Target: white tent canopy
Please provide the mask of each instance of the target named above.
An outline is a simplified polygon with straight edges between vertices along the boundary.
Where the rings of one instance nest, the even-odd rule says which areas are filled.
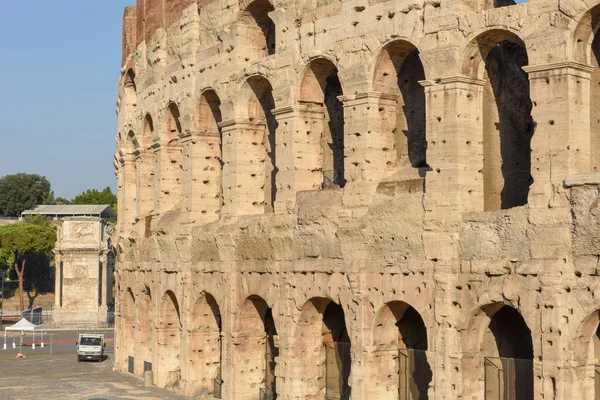
[[[6,328],[5,330],[10,331],[34,331],[36,327],[34,324],[23,318],[20,321],[13,325]]]

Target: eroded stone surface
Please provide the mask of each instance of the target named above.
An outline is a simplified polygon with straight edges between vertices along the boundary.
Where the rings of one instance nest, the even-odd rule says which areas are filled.
[[[600,11],[595,2],[533,0],[529,3],[453,1],[416,3],[409,1],[245,1],[142,0],[125,12],[122,74],[118,99],[119,129],[115,162],[119,184],[119,226],[117,284],[117,367],[125,372],[131,355],[137,375],[151,362],[156,384],[192,396],[257,399],[261,389],[273,390],[283,399],[347,398],[366,399],[431,399],[478,399],[503,394],[498,370],[517,370],[516,398],[582,399],[594,397],[594,364],[598,362],[598,263],[599,249],[597,156],[600,144],[594,106],[600,97],[595,31]]]

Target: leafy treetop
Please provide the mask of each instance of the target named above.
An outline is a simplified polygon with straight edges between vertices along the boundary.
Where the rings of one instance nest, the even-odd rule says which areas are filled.
[[[71,204],[90,204],[101,205],[108,204],[115,208],[117,201],[117,197],[112,192],[110,187],[107,187],[101,191],[94,189],[89,189],[76,196],[71,202]]]
[[[35,174],[17,173],[19,174],[7,175],[0,179],[0,216],[7,217],[19,217],[23,211],[30,209],[37,205],[42,204],[50,197],[50,183],[45,177]]]

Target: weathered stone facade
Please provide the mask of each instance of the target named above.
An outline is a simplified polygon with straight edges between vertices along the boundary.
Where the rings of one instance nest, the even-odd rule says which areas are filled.
[[[119,183],[119,233],[117,269],[117,368],[140,375],[151,362],[155,384],[189,395],[240,400],[264,398],[297,399],[347,398],[360,399],[484,399],[568,399],[595,399],[594,367],[600,355],[597,337],[600,303],[599,255],[600,121],[596,114],[600,99],[599,41],[594,38],[600,19],[599,0],[536,0],[516,5],[507,0],[385,1],[197,0],[142,0],[125,10],[122,73],[118,100],[119,129],[115,164]]]
[[[57,240],[54,251],[56,268],[55,277],[55,304],[53,308],[53,323],[58,326],[87,326],[92,325],[99,326],[108,324],[108,304],[113,302],[112,288],[113,262],[112,250],[107,233],[107,225],[100,217],[64,217],[57,225]]]

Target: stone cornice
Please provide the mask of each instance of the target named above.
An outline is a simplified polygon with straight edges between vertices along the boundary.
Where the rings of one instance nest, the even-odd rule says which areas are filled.
[[[546,71],[570,68],[578,71],[590,73],[593,72],[594,68],[593,66],[573,61],[563,61],[565,62],[550,63],[548,64],[530,65],[522,67],[523,70],[528,73],[532,73]]]
[[[566,187],[572,187],[590,185],[600,185],[600,173],[583,173],[581,174],[575,174],[567,176],[564,182]]]
[[[423,80],[418,82],[424,87],[431,87],[439,84],[440,85],[459,83],[474,85],[479,86],[484,86],[487,80],[477,79],[462,75],[456,75],[433,80]]]

